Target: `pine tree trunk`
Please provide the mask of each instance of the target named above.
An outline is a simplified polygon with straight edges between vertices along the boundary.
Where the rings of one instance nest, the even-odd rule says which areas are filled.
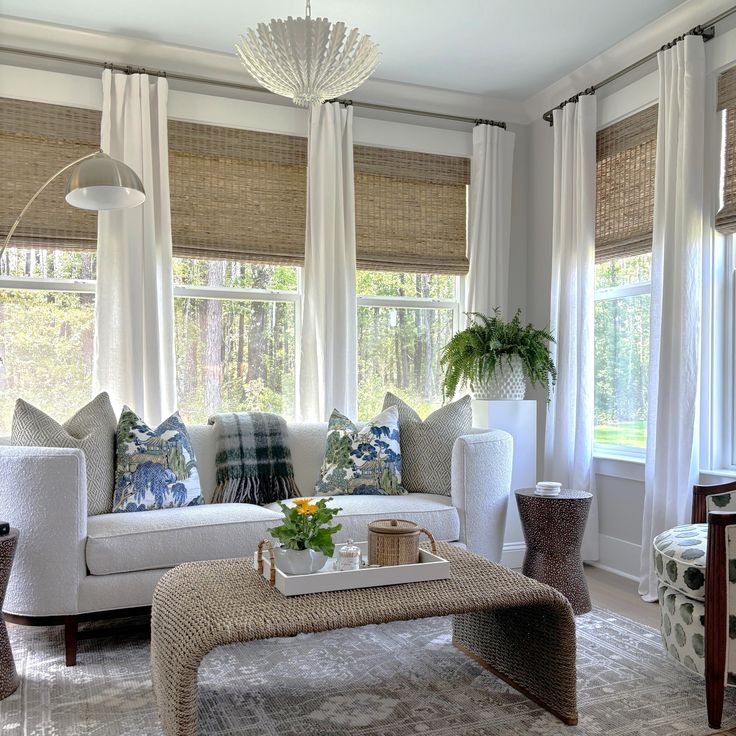
[[[246,381],[251,382],[260,379],[266,382],[268,370],[266,358],[268,354],[267,315],[268,304],[254,301],[250,306],[250,316],[248,328],[248,363]],[[254,264],[252,268],[254,288],[266,288],[270,281],[270,268],[266,265]]]

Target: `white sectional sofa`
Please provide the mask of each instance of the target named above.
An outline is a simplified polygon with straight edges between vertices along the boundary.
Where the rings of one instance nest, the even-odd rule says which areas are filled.
[[[251,556],[257,544],[281,518],[277,505],[262,507],[245,504],[213,504],[156,511],[88,516],[84,454],[78,449],[0,447],[0,517],[20,530],[19,544],[4,606],[5,618],[20,624],[66,624],[67,664],[75,664],[77,624],[80,618],[93,618],[116,612],[150,606],[156,582],[166,570],[182,562]],[[334,502],[344,510],[338,516],[343,528],[335,540],[366,540],[368,522],[382,518],[409,518],[432,531],[438,540],[457,542],[494,561],[500,560],[511,478],[512,436],[499,430],[474,430],[454,443],[452,462],[452,497],[427,492],[400,496],[338,496]],[[325,448],[326,424],[292,424],[288,427],[297,487],[308,497],[318,479]],[[189,426],[205,499],[210,500],[215,483],[215,438],[212,426]]]

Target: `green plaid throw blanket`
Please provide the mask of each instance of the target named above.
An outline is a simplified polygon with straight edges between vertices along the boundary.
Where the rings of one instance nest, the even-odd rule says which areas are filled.
[[[301,495],[295,483],[290,451],[287,439],[287,427],[284,419],[275,414],[255,412],[217,414],[209,419],[209,424],[214,425],[217,436],[216,443],[216,486],[213,497],[213,503],[249,503],[261,505]]]

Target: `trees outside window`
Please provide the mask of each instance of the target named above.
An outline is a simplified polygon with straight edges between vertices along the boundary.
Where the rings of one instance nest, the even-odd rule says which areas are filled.
[[[204,423],[211,414],[223,411],[271,411],[290,418],[295,415],[296,330],[299,293],[296,267],[219,260],[181,259],[174,260],[177,380],[178,406],[184,420],[191,423]]]
[[[295,385],[299,306],[298,268],[289,266],[231,261],[174,258],[174,280],[178,409],[186,422],[199,423],[218,411],[270,410],[290,418],[295,415]],[[36,249],[8,248],[0,263],[0,275],[4,276],[0,296],[0,435],[9,435],[15,398],[23,397],[62,422],[92,397],[96,260],[94,252]],[[364,419],[380,412],[387,389],[401,396],[424,416],[441,404],[440,349],[459,327],[460,311],[459,278],[445,275],[358,271],[358,326],[359,416]]]
[[[595,371],[595,418],[594,441],[598,450],[605,452],[619,452],[643,455],[646,445],[651,275],[651,253],[607,260],[596,264],[595,317],[595,344],[594,349]]]
[[[0,294],[0,436],[10,435],[15,400],[21,396],[60,421],[64,421],[91,398],[92,386],[92,366],[94,343],[94,298],[96,259],[94,252],[36,248],[7,248],[0,262],[0,276],[4,277]]]
[[[423,417],[441,405],[441,374],[438,354],[458,327],[460,314],[458,277],[436,274],[418,274],[359,270],[357,278],[358,310],[358,418],[366,420],[380,412],[386,390],[403,397]]]

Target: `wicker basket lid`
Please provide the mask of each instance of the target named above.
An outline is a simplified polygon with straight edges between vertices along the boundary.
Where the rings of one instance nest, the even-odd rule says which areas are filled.
[[[397,519],[386,519],[384,520],[377,520],[369,523],[368,526],[369,531],[384,534],[410,534],[419,531],[418,525],[413,521]]]

